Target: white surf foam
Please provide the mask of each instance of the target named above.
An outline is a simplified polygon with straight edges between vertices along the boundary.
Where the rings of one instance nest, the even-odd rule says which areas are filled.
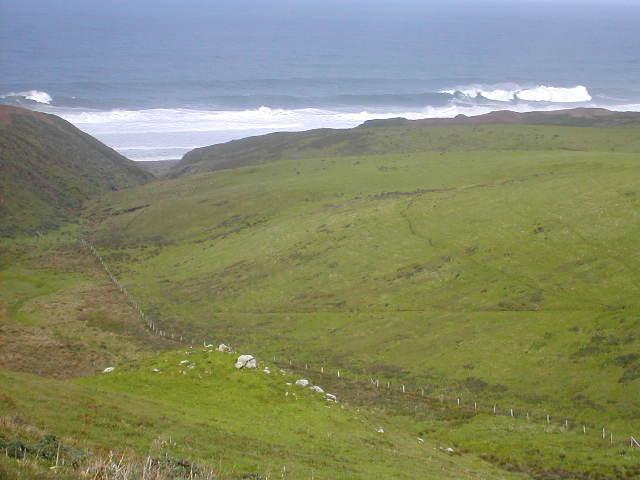
[[[0,98],[23,98],[37,103],[46,104],[50,104],[53,100],[50,94],[47,93],[47,92],[35,90],[30,90],[26,91],[16,92],[11,92],[0,96]]]
[[[349,128],[357,126],[367,120],[400,117],[415,119],[430,117],[452,117],[461,113],[471,115],[490,112],[493,108],[468,106],[451,104],[445,107],[429,107],[412,111],[341,111],[317,109],[274,109],[266,107],[251,110],[231,111],[172,109],[89,111],[48,107],[44,110],[62,117],[88,133],[95,136],[124,155],[135,160],[147,160],[163,158],[178,158],[193,148],[250,136],[279,131],[298,131],[319,128]]]
[[[533,87],[522,87],[518,85],[510,84],[501,84],[503,85],[486,86],[480,85],[464,86],[442,91],[444,93],[472,100],[485,99],[500,102],[516,102],[521,101],[555,103],[563,103],[563,104],[588,102],[592,100],[592,96],[586,87],[581,85],[573,87],[559,87],[540,85]]]
[[[461,113],[469,115],[485,113],[494,109],[488,106],[457,105],[453,103],[443,107],[428,107],[411,111],[367,111],[339,111],[308,108],[302,109],[274,109],[267,107],[252,110],[234,111],[171,109],[84,111],[52,108],[47,110],[60,116],[91,134],[138,134],[182,132],[242,132],[256,130],[269,130],[273,131],[290,130],[302,130],[327,127],[336,128],[347,128],[355,126],[367,120],[400,117],[411,119],[430,117],[451,117]]]
[[[550,102],[542,103],[540,98],[565,98],[557,93],[541,90],[536,88],[520,90],[526,97],[536,99],[527,101],[519,96],[519,101],[506,104],[496,99],[504,98],[502,93],[489,94],[495,98],[488,102],[472,102],[455,100],[444,106],[410,110],[379,110],[345,111],[318,109],[275,109],[264,107],[257,109],[238,111],[171,109],[90,111],[43,106],[42,110],[59,115],[134,160],[146,160],[170,158],[179,158],[188,151],[194,148],[246,137],[280,131],[298,131],[319,128],[349,128],[357,126],[367,120],[400,117],[410,119],[433,118],[450,118],[460,114],[470,116],[482,114],[501,109],[523,112],[535,110],[556,110],[568,107],[567,103]],[[603,105],[607,108],[618,110],[640,110],[638,105],[613,106]],[[575,99],[578,93],[586,100],[585,92],[575,91]],[[598,106],[585,101],[579,106]]]
[[[491,106],[475,106],[452,104],[442,107],[429,107],[413,111],[339,111],[316,109],[303,109],[289,110],[264,107],[252,110],[236,111],[224,111],[169,109],[90,111],[68,110],[50,107],[45,110],[59,115],[133,160],[149,160],[179,158],[188,151],[199,146],[204,146],[250,136],[280,131],[298,131],[319,128],[349,128],[357,126],[367,120],[400,117],[409,119],[454,117],[459,114],[472,115],[487,113],[496,109]],[[512,109],[524,111],[529,109],[527,105],[521,104]]]
[[[578,103],[591,101],[592,97],[586,87],[580,85],[572,88],[562,88],[556,87],[538,86],[534,88],[523,90],[517,93],[517,98],[522,100],[540,102],[563,103]]]
[[[132,146],[126,147],[126,150],[131,151],[153,151],[158,150],[158,146],[141,145],[143,146]],[[197,148],[202,145],[182,145],[178,146],[168,145],[161,147],[165,150],[180,150],[189,149],[189,150]]]
[[[138,161],[155,161],[176,160],[180,160],[186,151],[179,154],[155,153],[148,153],[143,156],[130,155],[125,151],[119,151],[119,153],[131,160]]]

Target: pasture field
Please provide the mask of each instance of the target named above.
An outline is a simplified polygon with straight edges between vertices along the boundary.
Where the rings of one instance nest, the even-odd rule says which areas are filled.
[[[615,432],[620,439],[639,434],[640,424],[638,339],[640,335],[640,262],[637,241],[640,236],[640,131],[635,127],[599,129],[555,126],[490,125],[403,129],[394,127],[370,129],[363,155],[358,153],[350,136],[340,142],[288,145],[275,159],[239,168],[185,176],[107,195],[92,207],[83,227],[121,279],[163,327],[187,338],[226,340],[269,358],[307,363],[359,379],[376,378],[455,398],[561,418]],[[502,446],[485,435],[486,423],[473,421],[446,430],[447,438],[478,433],[478,441],[468,439],[476,454],[495,449],[497,455],[530,465],[533,460],[516,441]],[[583,472],[600,469],[598,455],[577,455],[578,448],[561,455],[544,450],[534,462],[566,465]],[[563,460],[575,454],[578,461]]]
[[[270,138],[254,139],[255,163],[209,172],[205,161],[180,176],[102,195],[86,207],[79,222],[43,236],[2,240],[0,255],[0,327],[5,341],[0,343],[0,411],[7,424],[0,441],[54,433],[76,447],[100,454],[112,449],[143,459],[148,455],[190,462],[223,478],[418,478],[482,478],[591,479],[636,478],[640,473],[640,449],[629,448],[629,437],[640,437],[640,145],[639,127],[602,128],[526,125],[498,125],[402,128],[393,125],[349,131],[328,140],[313,133],[275,149]],[[184,339],[182,343],[150,334],[93,259],[77,247],[80,236],[92,242],[121,281],[162,329]],[[269,364],[273,373],[235,371],[232,356],[203,350],[202,345],[224,342]],[[338,405],[288,384],[303,376],[340,397]],[[49,476],[47,461],[23,466],[4,458],[0,467],[25,478],[27,467]],[[117,367],[112,374],[99,374],[107,366]]]

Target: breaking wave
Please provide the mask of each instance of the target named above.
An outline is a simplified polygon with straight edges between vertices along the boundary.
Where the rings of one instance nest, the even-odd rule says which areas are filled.
[[[449,118],[461,114],[470,116],[488,113],[497,109],[495,104],[480,105],[456,102],[450,102],[443,106],[408,109],[371,109],[355,111],[310,108],[294,109],[277,109],[264,106],[256,109],[246,110],[216,110],[168,109],[90,111],[57,107],[48,107],[44,110],[60,116],[133,160],[144,160],[178,158],[193,148],[276,131],[298,131],[319,128],[352,128],[368,120],[402,117],[412,120],[424,118]],[[510,110],[525,112],[533,109],[527,103],[509,105]],[[558,105],[546,105],[536,109],[547,110],[562,108]]]
[[[459,87],[455,89],[445,90],[441,93],[446,93],[460,99],[474,100],[483,99],[499,102],[516,102],[520,101],[535,102],[558,103],[580,103],[592,101],[593,97],[585,86],[580,85],[573,87],[557,87],[542,85],[529,88],[524,88],[512,85],[497,85],[495,86],[477,86]]]
[[[616,110],[639,110],[639,105],[625,102],[624,108],[617,102],[603,101],[601,93],[594,89],[595,100],[586,86],[556,87],[543,85],[524,87],[514,84],[503,83],[494,85],[474,85],[458,87],[454,89],[415,94],[420,99],[416,104],[403,97],[397,105],[382,105],[376,102],[378,95],[366,95],[366,100],[355,97],[339,106],[277,108],[265,106],[257,108],[208,107],[206,102],[195,108],[137,108],[95,109],[73,106],[56,105],[45,91],[32,90],[3,95],[10,98],[12,103],[29,100],[32,108],[58,115],[132,159],[139,160],[178,158],[193,148],[266,133],[281,131],[298,131],[319,128],[352,128],[368,120],[403,117],[411,120],[425,118],[450,118],[462,114],[469,116],[507,109],[518,112],[537,110],[554,110],[578,106],[600,106]],[[395,99],[385,95],[385,103],[393,103]],[[55,100],[61,104],[65,97],[60,97]]]
[[[37,90],[29,90],[27,91],[15,92],[11,92],[0,96],[0,98],[7,99],[23,99],[38,103],[50,105],[53,99],[50,94],[46,92]]]

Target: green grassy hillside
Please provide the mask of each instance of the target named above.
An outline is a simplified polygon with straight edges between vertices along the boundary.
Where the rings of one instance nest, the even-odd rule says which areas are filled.
[[[134,452],[143,457],[165,458],[170,462],[187,464],[183,477],[189,478],[191,464],[199,472],[213,471],[216,479],[247,478],[346,478],[359,479],[378,478],[483,479],[514,479],[523,477],[504,472],[468,454],[451,456],[440,443],[428,438],[421,442],[406,422],[324,400],[324,395],[292,385],[296,378],[273,371],[270,375],[260,371],[242,371],[234,369],[235,356],[216,352],[205,352],[201,348],[166,354],[132,367],[75,382],[49,380],[22,374],[0,372],[0,381],[4,386],[0,407],[2,413],[23,416],[43,430],[56,433],[76,448],[89,448],[94,453],[116,448],[121,452]]]
[[[323,129],[290,133],[276,133],[233,141],[223,144],[195,149],[187,153],[179,163],[172,168],[170,176],[176,176],[233,168],[288,158],[294,159],[320,155],[346,156],[350,155],[414,153],[427,151],[565,149],[572,150],[589,150],[605,144],[612,148],[629,148],[637,150],[638,139],[624,135],[615,139],[611,137],[611,131],[603,127],[628,126],[640,126],[640,113],[578,108],[571,110],[520,113],[501,111],[473,117],[459,116],[452,119],[427,119],[411,121],[404,119],[374,120],[368,121],[358,128],[346,130]],[[563,126],[600,127],[589,132],[594,138],[578,130],[560,129],[529,130],[509,127],[522,124]],[[498,130],[482,127],[489,124],[494,127],[499,124],[503,126]]]
[[[640,131],[637,127],[599,128],[534,125],[468,125],[405,127],[395,125],[336,133],[344,139],[310,147],[308,137],[283,149],[282,160],[181,178],[109,195],[93,208],[88,231],[119,276],[163,327],[186,336],[226,339],[267,356],[342,371],[344,376],[366,380],[372,377],[425,390],[433,398],[455,399],[535,414],[538,422],[548,413],[555,419],[568,418],[575,432],[584,423],[593,434],[604,426],[620,440],[639,433],[640,339],[640,263],[636,244],[640,234]],[[570,470],[569,478],[596,472],[615,479],[611,464],[623,459],[601,440],[602,452],[562,447],[562,439],[540,433],[535,442],[554,447],[533,452],[509,425],[460,418],[438,430],[442,437],[463,440],[474,453],[492,455],[544,478],[544,467]]]
[[[428,435],[406,418],[393,416],[370,406],[352,405],[340,396],[339,403],[327,402],[324,395],[292,384],[304,375],[283,372],[270,362],[270,374],[263,372],[264,362],[256,371],[239,371],[234,368],[235,356],[199,346],[192,349],[150,334],[93,258],[77,246],[77,227],[71,226],[44,236],[0,241],[0,452],[0,478],[42,479],[47,478],[81,479],[94,478],[142,478],[145,464],[151,465],[144,478],[163,479],[372,478],[413,478],[422,474],[434,479],[513,479],[525,477],[507,472],[468,452],[445,450],[454,444]],[[111,374],[100,373],[107,367],[116,367]]]
[[[69,378],[98,373],[109,365],[135,361],[163,349],[176,347],[175,343],[162,340],[149,334],[133,311],[94,260],[77,247],[77,230],[66,228],[61,231],[38,237],[0,240],[0,367],[9,369],[58,378]]]
[[[0,236],[11,236],[21,233],[34,233],[57,227],[76,214],[89,196],[102,192],[141,184],[151,179],[152,175],[140,169],[132,162],[90,136],[82,132],[69,123],[55,116],[0,104]]]
[[[135,479],[147,461],[166,478],[213,472],[216,478],[437,478],[631,479],[640,475],[640,449],[629,448],[629,436],[640,437],[640,355],[640,261],[636,244],[640,234],[640,127],[619,118],[555,114],[554,123],[579,123],[583,126],[537,125],[541,118],[500,116],[501,123],[444,124],[393,122],[374,123],[349,131],[328,131],[260,137],[223,146],[222,164],[203,159],[174,174],[216,169],[107,193],[89,202],[80,223],[40,237],[19,237],[0,241],[0,446],[22,444],[29,453],[26,460],[0,459],[0,475],[21,478],[93,478],[124,457]],[[183,345],[151,334],[95,261],[77,245],[81,236],[94,242],[113,271],[164,331],[185,337]],[[202,343],[227,343],[268,363],[272,372],[234,370],[234,356],[203,350]],[[288,384],[303,376],[339,396],[339,404],[327,403],[321,395]],[[57,443],[48,434],[63,440],[63,457],[82,466],[52,469]],[[603,121],[607,128],[584,126]]]
[[[158,160],[154,161],[141,161],[137,162],[137,166],[159,178],[165,176],[170,172],[172,168],[176,166],[179,160]]]

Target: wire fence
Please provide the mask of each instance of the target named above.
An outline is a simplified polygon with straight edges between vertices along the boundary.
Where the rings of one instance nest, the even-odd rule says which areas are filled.
[[[393,380],[366,375],[355,375],[338,368],[330,368],[323,365],[314,368],[308,363],[299,363],[290,358],[284,359],[273,356],[273,363],[280,368],[287,368],[293,372],[314,375],[318,378],[333,376],[337,381],[354,382],[360,386],[375,390],[385,395],[400,395],[404,402],[411,401],[439,405],[446,409],[451,409],[469,415],[488,414],[539,423],[556,431],[580,433],[584,435],[596,435],[603,443],[613,447],[627,446],[633,450],[640,450],[640,442],[633,436],[618,436],[606,427],[547,412],[534,411],[523,408],[506,407],[497,403],[489,403],[467,398],[467,395],[452,395],[448,393],[431,394],[426,387],[405,383],[397,383]],[[121,282],[117,279],[95,247],[83,238],[78,241],[81,248],[89,252],[100,264],[113,284],[123,295],[152,334],[193,346],[197,343],[194,337],[177,334],[159,326],[158,322],[145,313],[140,304]],[[203,346],[210,346],[207,341],[203,340]]]

